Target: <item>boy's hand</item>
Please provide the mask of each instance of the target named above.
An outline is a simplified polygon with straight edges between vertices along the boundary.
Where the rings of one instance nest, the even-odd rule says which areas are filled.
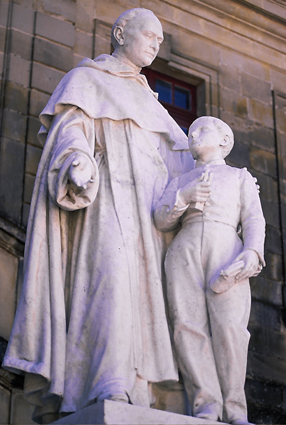
[[[89,182],[92,182],[92,169],[90,164],[88,160],[84,155],[78,154],[76,158],[72,163],[69,169],[69,176],[70,182],[76,186],[76,188],[81,189],[86,189]]]
[[[246,249],[245,251],[241,252],[231,265],[231,266],[240,261],[243,261],[244,265],[240,272],[235,276],[235,280],[239,281],[242,280],[249,278],[254,275],[257,271],[259,264],[259,259],[258,255],[255,251],[250,249]]]
[[[205,203],[210,195],[211,189],[211,184],[213,175],[207,171],[197,179],[193,182],[187,184],[182,188],[180,190],[180,197],[182,201],[186,204],[192,203],[199,202]]]

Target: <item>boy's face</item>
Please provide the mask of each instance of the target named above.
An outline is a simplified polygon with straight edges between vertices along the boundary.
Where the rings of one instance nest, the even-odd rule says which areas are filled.
[[[194,159],[206,162],[216,159],[220,159],[223,158],[223,153],[221,143],[223,138],[215,126],[212,120],[208,119],[202,119],[191,125],[189,133],[189,138],[190,150]]]

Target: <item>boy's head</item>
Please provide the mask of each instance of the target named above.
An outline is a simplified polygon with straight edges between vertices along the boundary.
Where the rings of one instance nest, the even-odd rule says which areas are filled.
[[[190,127],[188,135],[189,137],[190,150],[194,158],[204,162],[209,162],[216,159],[224,158],[229,154],[233,147],[234,143],[234,138],[232,130],[226,123],[219,119],[211,116],[204,116],[195,120]]]

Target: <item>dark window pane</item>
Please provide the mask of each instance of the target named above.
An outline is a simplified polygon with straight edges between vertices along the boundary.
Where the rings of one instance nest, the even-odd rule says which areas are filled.
[[[184,127],[181,126],[181,128],[188,137],[188,129]]]
[[[185,109],[189,109],[190,105],[190,94],[189,90],[176,86],[175,87],[175,106],[177,106]]]
[[[171,83],[158,79],[156,79],[155,91],[159,94],[159,100],[162,101],[172,104],[172,87]]]

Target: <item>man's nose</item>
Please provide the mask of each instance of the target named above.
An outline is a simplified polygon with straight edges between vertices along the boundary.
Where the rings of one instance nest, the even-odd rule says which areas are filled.
[[[153,51],[158,51],[160,46],[158,41],[157,38],[153,38],[155,39],[152,39],[151,43],[151,47],[155,50]]]

